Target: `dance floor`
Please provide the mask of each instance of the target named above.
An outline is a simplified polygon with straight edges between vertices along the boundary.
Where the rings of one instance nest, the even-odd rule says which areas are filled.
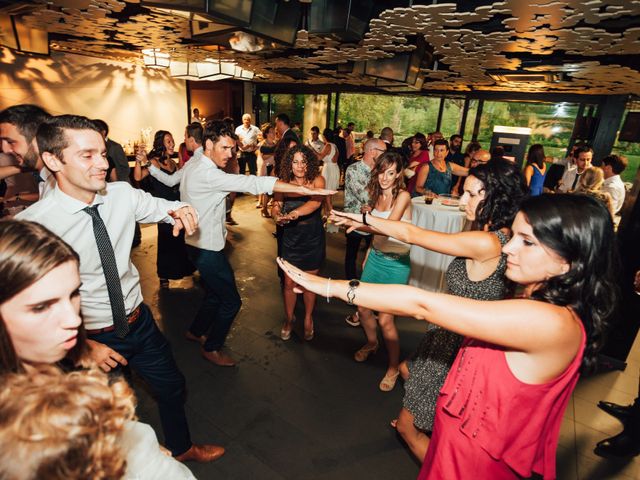
[[[227,341],[227,347],[239,364],[234,368],[218,368],[201,357],[198,345],[185,339],[184,334],[199,305],[202,293],[191,278],[171,282],[170,290],[160,290],[155,270],[156,254],[156,226],[143,227],[143,245],[134,249],[133,260],[140,271],[144,297],[161,328],[170,340],[177,363],[186,377],[188,390],[187,412],[194,441],[223,444],[228,451],[223,458],[211,464],[188,464],[199,479],[368,479],[414,479],[420,469],[388,423],[401,407],[403,389],[400,381],[391,393],[379,392],[378,385],[386,369],[386,354],[383,348],[365,363],[355,363],[352,355],[365,341],[363,331],[345,324],[344,317],[352,310],[343,302],[318,298],[315,314],[315,339],[309,343],[302,340],[303,308],[301,298],[296,309],[298,320],[291,340],[284,342],[278,337],[283,319],[282,302],[274,258],[276,250],[273,221],[260,217],[253,195],[237,198],[234,215],[239,225],[229,229],[227,254],[234,269],[243,304]],[[580,382],[567,409],[561,431],[558,454],[558,480],[640,478],[640,458],[628,461],[603,460],[593,454],[594,443],[621,430],[619,422],[598,409],[596,403],[602,399],[629,404],[638,393],[638,371],[640,367],[640,344],[636,341],[626,371],[603,374]],[[344,235],[327,234],[327,258],[322,274],[343,279]],[[411,354],[421,338],[425,325],[413,319],[397,319],[401,342],[401,359]],[[155,404],[137,381],[140,418],[161,432]],[[468,478],[478,478],[472,471]]]

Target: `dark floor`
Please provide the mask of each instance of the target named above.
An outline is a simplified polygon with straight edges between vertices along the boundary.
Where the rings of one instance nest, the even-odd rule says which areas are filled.
[[[171,290],[159,291],[155,270],[156,248],[156,226],[143,227],[143,245],[134,250],[133,258],[140,271],[145,301],[150,305],[161,328],[171,341],[176,359],[186,378],[189,391],[187,410],[194,442],[220,443],[227,448],[226,456],[211,464],[188,464],[199,479],[379,479],[406,480],[416,478],[419,467],[388,424],[401,407],[403,389],[400,382],[390,394],[379,391],[378,384],[386,370],[386,354],[381,350],[364,364],[356,363],[351,356],[365,341],[361,329],[348,326],[343,319],[352,310],[343,302],[318,298],[315,316],[315,340],[306,343],[294,335],[289,342],[281,342],[279,334],[283,319],[283,309],[275,263],[275,240],[270,233],[274,230],[273,221],[261,218],[251,195],[238,198],[233,214],[239,225],[230,229],[227,250],[244,304],[228,338],[227,347],[239,362],[236,368],[218,368],[201,358],[198,345],[184,339],[184,333],[199,305],[202,291],[189,279],[171,283]],[[625,404],[631,403],[637,394],[640,363],[640,340],[636,339],[625,372],[611,372],[580,380],[565,414],[560,433],[557,461],[557,479],[564,480],[640,479],[640,458],[614,461],[597,457],[592,451],[597,442],[620,431],[620,423],[596,407],[599,399]],[[343,279],[344,235],[327,233],[327,258],[322,274]],[[412,353],[425,329],[423,323],[410,319],[397,319],[403,358]],[[139,391],[140,419],[153,425],[162,441],[155,404],[144,391]],[[295,331],[302,336],[302,325],[298,324]],[[300,309],[296,317],[304,317]]]
[[[363,364],[353,361],[353,354],[365,341],[362,329],[348,326],[343,319],[352,310],[345,304],[334,299],[329,305],[323,297],[318,299],[315,315],[315,339],[310,342],[303,342],[301,321],[294,330],[299,334],[286,343],[278,337],[283,319],[283,308],[275,262],[275,240],[270,233],[274,230],[273,221],[260,217],[253,196],[239,197],[233,215],[240,225],[230,228],[227,250],[243,301],[243,306],[228,337],[227,346],[239,363],[235,368],[218,368],[201,358],[198,344],[187,341],[183,336],[199,305],[201,290],[189,279],[171,283],[171,289],[160,291],[155,270],[156,247],[155,226],[143,228],[143,244],[134,250],[133,259],[140,271],[145,301],[150,305],[157,321],[171,342],[178,365],[186,376],[188,388],[187,412],[194,441],[218,443],[227,447],[226,456],[211,464],[189,464],[195,475],[202,479],[335,479],[411,479],[417,476],[419,468],[388,425],[401,406],[403,390],[400,381],[393,392],[383,393],[377,387],[386,370],[386,354],[383,349]],[[344,235],[327,233],[327,260],[322,273],[335,278],[343,278]],[[419,341],[424,324],[410,319],[398,319],[403,357],[411,353]],[[141,420],[153,425],[162,441],[155,404],[144,392],[139,392]],[[298,318],[304,317],[300,298]]]

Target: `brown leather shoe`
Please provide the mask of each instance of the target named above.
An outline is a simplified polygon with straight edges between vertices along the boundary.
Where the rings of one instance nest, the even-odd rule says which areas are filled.
[[[224,455],[225,451],[224,447],[216,445],[199,445],[193,444],[187,451],[182,454],[175,457],[175,459],[181,462],[194,461],[204,463],[213,461]]]
[[[236,365],[235,361],[228,355],[221,350],[215,351],[207,351],[202,348],[202,354],[204,358],[218,366],[227,367],[232,367]]]
[[[191,341],[194,341],[199,343],[203,346],[206,340],[206,336],[203,335],[199,337],[193,334],[188,330],[187,330],[185,334],[185,338]]]

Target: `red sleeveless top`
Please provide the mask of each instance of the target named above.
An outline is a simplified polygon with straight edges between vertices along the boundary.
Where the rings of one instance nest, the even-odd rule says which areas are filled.
[[[586,340],[585,328],[579,320],[583,339],[578,353],[563,373],[550,382],[535,385],[523,383],[515,377],[508,366],[503,348],[473,339],[465,340],[452,366],[438,399],[432,438],[418,479],[458,479],[462,478],[499,479],[528,478],[535,472],[542,475],[545,480],[556,478],[556,451],[562,417],[578,378]]]

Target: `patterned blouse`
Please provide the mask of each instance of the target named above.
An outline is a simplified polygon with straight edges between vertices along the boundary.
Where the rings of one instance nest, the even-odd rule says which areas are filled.
[[[344,211],[351,213],[360,213],[363,206],[369,203],[369,196],[367,186],[371,177],[371,169],[362,161],[357,161],[346,169],[345,178],[345,190]]]

